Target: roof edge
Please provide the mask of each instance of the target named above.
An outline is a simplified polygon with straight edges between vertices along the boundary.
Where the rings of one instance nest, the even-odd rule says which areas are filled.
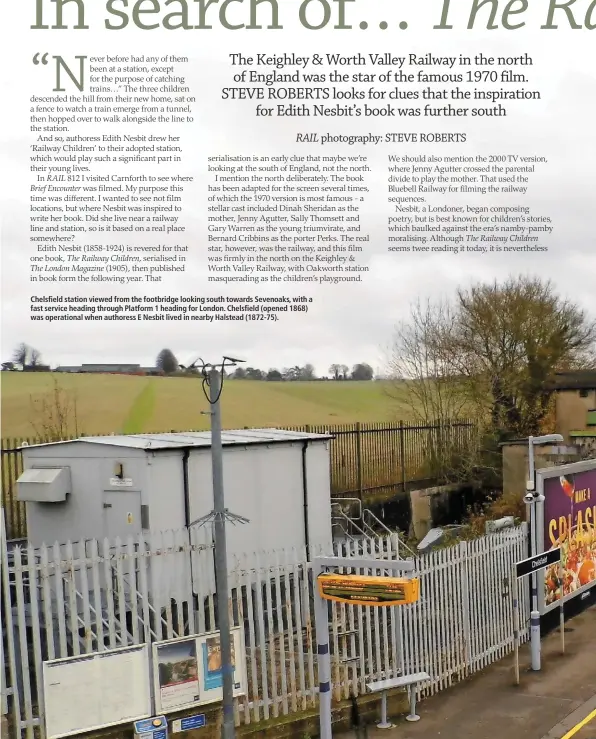
[[[47,447],[79,443],[84,443],[155,452],[201,449],[208,449],[212,447],[211,440],[203,444],[184,443],[171,438],[171,445],[167,446],[168,440],[162,439],[163,446],[151,446],[151,439],[147,438],[147,445],[128,445],[114,442],[110,443],[111,436],[104,436],[84,437],[50,442],[45,442],[18,447],[22,450],[33,448]],[[254,431],[285,431],[282,429],[246,429],[240,430],[236,429],[223,431],[222,447],[245,446],[249,447],[256,446],[287,444],[303,442],[327,441],[336,437],[334,433],[318,433],[288,431],[284,433],[296,435],[278,439],[266,438],[257,438],[241,440],[226,440],[224,435],[235,433],[239,434]],[[128,436],[135,438],[146,438],[151,436],[142,434],[114,435],[120,438]],[[186,436],[185,432],[180,432],[180,436]],[[207,432],[188,432],[192,433],[209,433]],[[162,436],[160,433],[155,436]]]

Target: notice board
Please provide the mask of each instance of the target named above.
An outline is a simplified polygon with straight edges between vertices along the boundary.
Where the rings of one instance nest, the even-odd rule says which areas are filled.
[[[166,713],[170,711],[181,710],[221,700],[223,696],[223,682],[219,636],[219,632],[214,632],[153,643],[154,656],[153,661],[156,711]],[[245,695],[247,689],[245,655],[241,629],[236,626],[230,630],[232,640],[232,660],[234,667],[233,693],[235,697]]]
[[[149,658],[147,645],[143,644],[96,653],[47,661],[43,665],[43,682],[47,739],[55,739],[152,716],[151,704]]]

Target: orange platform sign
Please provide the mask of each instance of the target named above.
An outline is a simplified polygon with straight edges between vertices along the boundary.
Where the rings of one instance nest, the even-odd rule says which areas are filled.
[[[415,602],[419,599],[419,580],[415,578],[410,579],[380,576],[340,575],[325,572],[318,577],[318,586],[319,594],[322,599],[356,605],[379,606],[392,606],[403,605]]]

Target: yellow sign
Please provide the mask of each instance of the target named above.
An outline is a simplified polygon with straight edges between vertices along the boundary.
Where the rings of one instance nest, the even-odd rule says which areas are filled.
[[[415,578],[410,579],[380,576],[342,575],[328,573],[319,575],[318,580],[319,594],[323,599],[355,605],[382,606],[394,606],[412,603],[419,599],[419,580]]]

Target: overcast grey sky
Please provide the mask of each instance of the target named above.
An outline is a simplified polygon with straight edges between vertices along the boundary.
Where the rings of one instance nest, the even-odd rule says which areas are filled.
[[[224,353],[245,358],[249,364],[267,369],[311,362],[324,374],[332,362],[351,364],[364,360],[381,370],[395,323],[406,316],[412,300],[452,295],[456,287],[480,280],[504,279],[510,274],[532,274],[553,280],[561,294],[596,314],[596,254],[593,222],[596,187],[596,55],[593,38],[588,31],[539,31],[541,9],[534,5],[525,16],[529,27],[516,32],[432,31],[431,27],[440,14],[440,3],[396,3],[360,0],[348,9],[355,26],[366,14],[370,30],[309,32],[297,26],[297,2],[280,2],[284,31],[225,32],[220,29],[187,32],[137,31],[106,32],[102,27],[103,3],[87,3],[89,31],[30,31],[32,3],[10,4],[10,36],[5,42],[14,72],[3,81],[6,116],[2,124],[2,360],[7,360],[20,340],[38,348],[50,364],[77,364],[83,362],[136,362],[152,365],[159,350],[168,345],[183,363],[199,355],[214,361]],[[187,231],[180,239],[191,251],[186,274],[143,289],[149,294],[305,294],[315,298],[309,313],[291,315],[275,323],[116,323],[36,323],[29,320],[28,304],[34,287],[28,280],[30,255],[28,198],[31,181],[29,170],[29,97],[51,93],[49,69],[30,63],[35,52],[71,54],[186,54],[191,61],[175,71],[186,76],[197,99],[194,124],[159,129],[183,135],[184,158],[178,172],[195,176],[195,184],[186,190],[183,218]],[[361,215],[362,231],[370,234],[368,273],[361,284],[302,288],[237,286],[225,288],[206,283],[206,157],[214,154],[271,155],[296,153],[362,153],[368,155],[373,172],[368,181],[371,191]],[[272,118],[256,119],[253,101],[221,101],[220,87],[232,84],[228,54],[234,51],[311,54],[368,52],[417,53],[515,56],[530,53],[535,66],[518,69],[529,77],[524,87],[541,91],[542,100],[505,102],[510,114],[505,118],[469,119]],[[551,215],[556,230],[542,241],[550,252],[536,256],[405,255],[387,254],[387,154],[431,153],[429,145],[346,147],[295,144],[297,131],[346,133],[436,131],[466,132],[467,144],[431,147],[437,155],[515,154],[546,156],[550,162],[531,177],[527,196],[503,195],[477,199],[428,197],[431,204],[475,203],[531,206],[534,215]],[[130,295],[129,287],[65,287],[63,294]],[[95,123],[71,131],[89,135],[117,131]],[[133,164],[119,167],[124,174],[144,171]],[[403,17],[410,23],[407,31],[396,30]],[[390,24],[386,32],[376,28],[382,19]],[[462,16],[453,15],[454,25],[465,26]],[[135,131],[153,132],[145,125]]]

